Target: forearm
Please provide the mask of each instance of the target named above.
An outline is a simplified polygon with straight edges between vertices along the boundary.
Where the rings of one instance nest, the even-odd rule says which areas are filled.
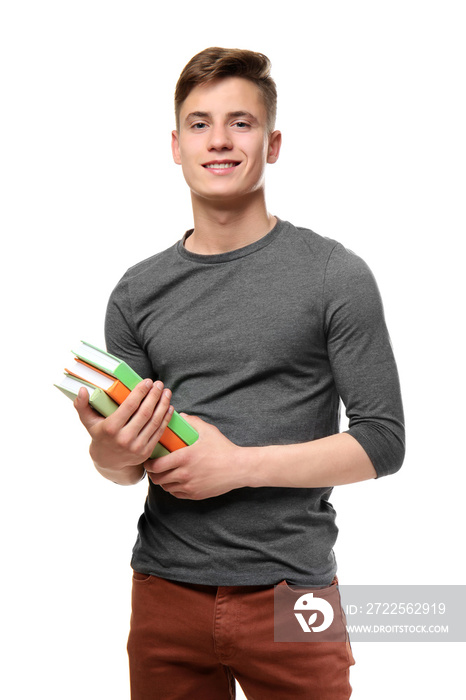
[[[374,466],[358,441],[346,432],[313,441],[300,444],[243,448],[243,467],[248,486],[263,487],[318,488],[353,483],[377,477]]]

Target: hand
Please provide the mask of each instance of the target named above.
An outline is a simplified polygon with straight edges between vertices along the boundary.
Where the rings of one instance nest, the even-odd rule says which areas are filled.
[[[199,433],[199,438],[193,445],[177,450],[166,456],[156,459],[147,461],[144,465],[146,472],[153,483],[158,485],[177,498],[199,500],[216,496],[247,485],[247,470],[245,462],[242,458],[243,449],[230,441],[215,427],[198,418],[181,414]]]
[[[162,382],[153,383],[149,378],[139,383],[127,398],[110,417],[105,418],[93,410],[89,404],[86,390],[81,389],[74,405],[83,424],[91,436],[90,455],[99,471],[112,473],[111,477],[107,473],[103,474],[114,481],[113,476],[131,467],[136,467],[148,459],[172,416],[173,409],[170,405],[171,393],[169,389],[164,389]]]

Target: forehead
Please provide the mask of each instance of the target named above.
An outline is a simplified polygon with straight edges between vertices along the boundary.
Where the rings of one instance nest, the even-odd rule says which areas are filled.
[[[217,117],[234,112],[249,112],[256,117],[260,123],[266,123],[267,115],[261,91],[252,81],[237,77],[221,79],[193,88],[181,106],[180,115],[181,124],[191,112],[205,112]]]

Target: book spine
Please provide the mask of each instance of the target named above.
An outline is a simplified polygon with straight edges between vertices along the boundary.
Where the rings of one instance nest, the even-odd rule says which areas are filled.
[[[116,380],[112,386],[107,390],[108,395],[118,404],[122,404],[125,399],[130,395],[130,391],[120,380]]]
[[[131,391],[135,388],[138,383],[142,381],[142,378],[128,365],[124,362],[120,362],[122,363],[117,367],[113,373],[113,375],[118,379]]]
[[[192,445],[195,441],[196,442],[199,436],[198,432],[178,413],[174,411],[173,415],[168,425],[171,430],[188,445]]]
[[[186,447],[186,443],[185,443],[168,427],[167,427],[160,438],[160,442],[165,448],[171,452]]]
[[[89,402],[91,406],[105,417],[110,416],[118,408],[118,404],[109,397],[106,392],[99,388],[96,388],[92,393],[89,398]]]

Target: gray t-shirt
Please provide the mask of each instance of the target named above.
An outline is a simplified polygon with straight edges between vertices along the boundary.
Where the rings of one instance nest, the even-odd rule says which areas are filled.
[[[228,253],[204,256],[187,251],[182,241],[127,270],[110,297],[106,320],[107,350],[128,362],[143,377],[160,378],[172,391],[174,408],[213,423],[238,446],[256,446],[300,443],[339,433],[340,397],[349,417],[349,433],[365,448],[379,477],[399,470],[404,456],[403,413],[397,372],[376,283],[365,262],[338,243],[280,220],[272,231],[255,243]],[[328,585],[337,571],[333,548],[337,535],[334,510],[328,499],[333,488],[243,488],[201,501],[178,499],[151,482],[133,553],[132,567],[140,572],[191,583],[218,585],[274,584],[284,579],[299,585]]]

